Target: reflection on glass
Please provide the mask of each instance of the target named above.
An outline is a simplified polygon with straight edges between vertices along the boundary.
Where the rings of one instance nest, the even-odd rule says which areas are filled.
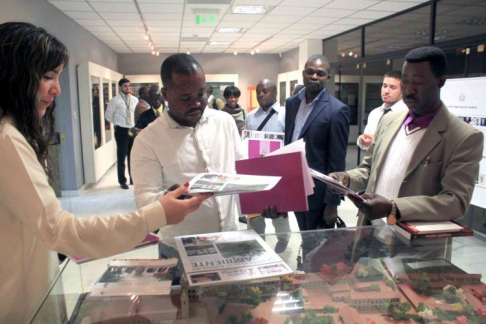
[[[101,126],[100,103],[100,99],[99,95],[100,89],[99,90],[100,84],[100,77],[91,76],[91,83],[92,101],[93,121],[94,137],[93,135],[94,147],[95,150],[102,145],[101,138]]]
[[[372,25],[365,28],[365,55],[369,56],[406,49],[409,49],[427,45],[429,40],[430,16],[430,5],[408,12],[398,16]]]
[[[325,41],[324,44],[324,53],[338,53],[334,56],[327,55],[327,57],[331,63],[340,62],[344,62],[356,59],[361,57],[361,30],[356,30],[345,34]]]
[[[437,3],[437,12],[435,36],[435,42],[438,43],[474,36],[481,35],[486,33],[486,0],[467,1],[461,0],[443,0]]]
[[[350,125],[358,125],[358,102],[359,94],[360,72],[359,67],[358,70],[354,64],[349,66],[341,66],[341,73],[339,82],[336,82],[336,97],[345,104],[349,106],[350,110]]]
[[[110,123],[110,122],[105,119],[105,143],[107,143],[112,140],[112,127]],[[110,99],[116,96],[116,82],[112,81],[111,84],[111,96],[109,97]],[[108,105],[107,106],[107,103],[104,107],[104,108],[105,113]],[[107,90],[107,94],[108,96],[108,92]],[[109,103],[109,98],[108,101]]]
[[[109,90],[110,80],[104,79],[103,80],[103,103],[104,111],[106,112],[107,107],[110,100],[109,94]],[[112,138],[110,123],[105,120],[105,130],[104,128],[105,134],[105,143],[109,142]],[[108,129],[106,126],[108,123]]]

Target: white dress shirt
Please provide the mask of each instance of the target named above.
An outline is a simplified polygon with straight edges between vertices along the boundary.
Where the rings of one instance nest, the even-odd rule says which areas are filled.
[[[167,189],[175,184],[182,185],[201,173],[214,172],[235,174],[235,161],[245,157],[241,145],[241,140],[233,118],[228,113],[206,108],[201,119],[194,128],[181,126],[170,117],[167,110],[137,136],[131,154],[131,170],[135,186],[135,197],[137,205],[141,207],[153,202]],[[170,239],[176,236],[183,235],[236,230],[236,221],[238,214],[234,195],[212,197],[204,201],[198,210],[190,214],[180,223],[162,228],[159,233],[162,238]]]
[[[127,114],[128,111],[127,106],[127,96],[120,92],[114,97],[110,101],[107,108],[105,113],[105,117],[109,122],[121,127],[127,128],[131,128],[135,126],[134,119],[134,115],[135,109],[138,103],[138,99],[132,95],[128,95],[129,101],[129,107],[130,115]]]
[[[386,109],[384,102],[381,106],[372,110],[369,115],[367,124],[362,134],[374,135],[384,113]],[[388,109],[392,110],[389,112],[395,112],[409,109],[403,101],[404,100],[400,100],[393,105],[393,106]],[[366,150],[366,148],[360,144],[359,139],[361,137],[358,137],[357,144],[361,149]]]
[[[301,100],[295,120],[295,124],[291,142],[298,140],[301,132],[309,116],[317,101],[319,101],[322,96],[326,90],[325,88],[315,97],[313,101],[307,104],[306,101],[306,90],[305,88],[300,91],[298,95],[300,100]]]
[[[250,130],[257,130],[258,128],[272,110],[275,110],[275,112],[265,125],[261,131],[270,132],[284,132],[285,128],[285,107],[281,107],[277,100],[266,112],[260,107],[251,111],[247,116],[245,122],[245,129]]]
[[[59,259],[55,250],[67,255],[90,258],[99,258],[127,251],[142,241],[146,235],[157,228],[166,224],[164,209],[158,201],[138,211],[125,215],[79,218],[62,209],[53,189],[49,185],[44,169],[39,162],[33,150],[24,137],[15,127],[13,121],[4,117],[0,122],[0,258],[0,277],[2,281],[0,285],[0,323],[25,323],[43,297],[55,275],[59,270]],[[43,317],[56,315],[44,312],[38,322],[54,323],[53,319]],[[52,310],[56,309],[54,301]]]

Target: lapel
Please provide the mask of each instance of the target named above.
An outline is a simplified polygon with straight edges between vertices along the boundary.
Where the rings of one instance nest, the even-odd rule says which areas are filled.
[[[432,150],[441,142],[443,138],[442,133],[447,130],[448,120],[448,112],[446,107],[442,104],[440,110],[429,125],[426,130],[421,140],[418,145],[414,151],[405,175],[404,180],[414,170],[415,170],[420,163],[425,160]]]
[[[327,88],[326,90],[322,95],[320,99],[316,102],[301,131],[299,138],[303,138],[305,135],[310,126],[316,117],[327,107],[329,99],[329,94]]]
[[[373,159],[374,169],[377,171],[372,173],[374,176],[371,182],[369,182],[373,184],[370,191],[374,192],[376,184],[376,179],[383,165],[387,153],[392,142],[396,136],[397,132],[401,129],[404,119],[408,112],[408,109],[403,111],[398,117],[393,119],[390,123],[386,125],[381,125],[386,128],[381,132],[381,136],[377,137],[378,143],[376,143]],[[382,120],[383,124],[386,120]]]
[[[288,143],[290,143],[294,130],[295,125],[295,121],[299,106],[301,101],[299,99],[297,95],[294,100],[288,103],[290,104],[286,112],[287,116],[285,121],[289,120],[289,125],[285,127],[285,131],[288,135]]]

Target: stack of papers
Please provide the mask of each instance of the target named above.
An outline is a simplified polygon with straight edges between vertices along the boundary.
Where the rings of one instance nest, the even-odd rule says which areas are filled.
[[[204,173],[198,175],[189,182],[190,185],[187,194],[192,195],[204,193],[213,193],[216,195],[226,195],[261,191],[270,190],[278,183],[281,177],[269,176],[259,176],[239,174],[207,173]]]
[[[325,183],[328,187],[329,188],[340,194],[353,197],[362,201],[364,201],[364,199],[359,195],[347,187],[345,186],[340,182],[332,178],[313,169],[309,169],[312,176],[313,177]]]
[[[190,286],[206,286],[279,276],[294,273],[291,269],[266,243],[254,230],[227,232],[183,236],[175,237],[177,247]]]

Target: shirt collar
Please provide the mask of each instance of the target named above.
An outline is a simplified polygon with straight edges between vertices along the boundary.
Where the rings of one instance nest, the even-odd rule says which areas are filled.
[[[306,90],[304,87],[298,94],[299,99],[302,101],[306,99]],[[326,88],[324,88],[314,99],[312,103],[317,102],[321,97],[326,90]]]
[[[405,120],[404,125],[404,126],[408,126],[408,129],[411,130],[418,128],[423,129],[428,127],[434,118],[440,110],[442,106],[442,104],[440,107],[433,112],[422,116],[419,116],[415,115],[410,109]]]
[[[269,113],[272,109],[276,111],[278,113],[280,106],[280,104],[278,100],[269,108],[271,109],[269,109],[265,112],[261,106],[258,108],[259,112],[265,114]]]

